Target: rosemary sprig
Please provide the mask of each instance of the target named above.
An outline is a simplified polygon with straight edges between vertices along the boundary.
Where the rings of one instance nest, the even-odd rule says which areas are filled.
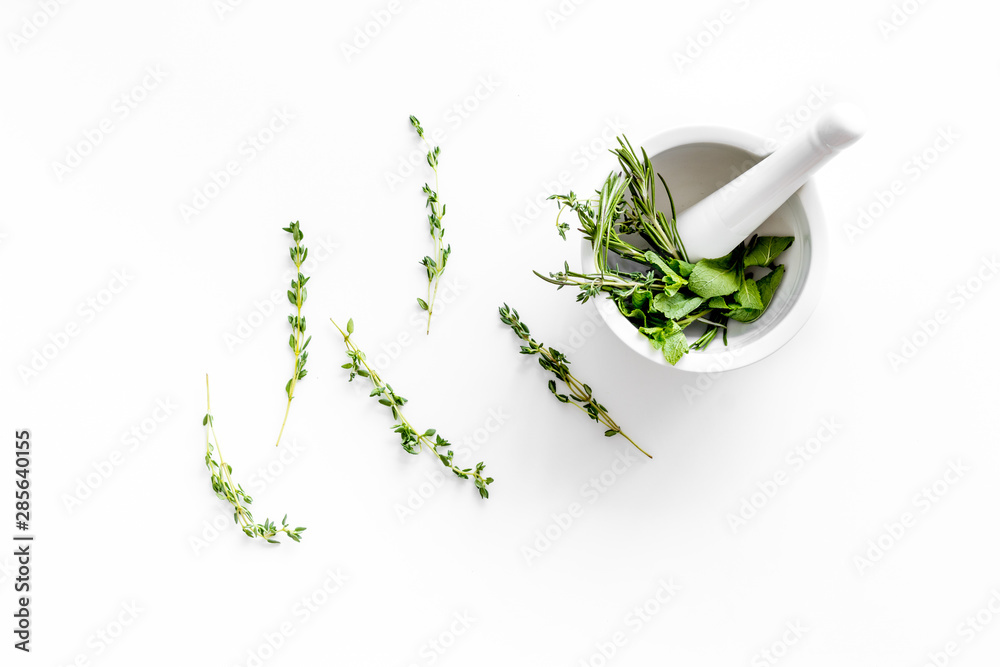
[[[442,224],[446,211],[446,206],[440,202],[438,193],[439,187],[438,160],[440,147],[431,145],[426,139],[424,130],[416,116],[410,115],[409,121],[428,148],[426,159],[434,174],[435,185],[433,189],[426,182],[422,190],[426,197],[426,205],[430,210],[428,217],[430,235],[434,244],[433,256],[425,256],[419,263],[425,267],[428,280],[427,299],[417,298],[418,305],[428,313],[427,334],[429,333],[439,282],[444,271],[451,251],[450,244],[445,247],[443,239],[445,231]]]
[[[508,325],[525,344],[520,347],[521,354],[538,355],[538,361],[542,368],[554,374],[568,389],[569,393],[560,393],[555,380],[548,381],[548,388],[560,402],[573,405],[587,414],[591,418],[606,427],[605,436],[610,437],[620,435],[627,440],[648,457],[653,458],[621,430],[619,426],[612,420],[606,408],[594,399],[590,386],[574,377],[568,367],[570,362],[561,352],[537,342],[531,337],[529,329],[521,320],[517,311],[504,304],[499,310],[500,319],[504,324]]]
[[[206,429],[206,447],[205,462],[211,474],[212,487],[218,497],[230,503],[234,509],[234,519],[248,537],[265,539],[268,543],[279,544],[274,538],[278,533],[285,532],[294,542],[299,542],[306,527],[291,528],[287,522],[287,513],[282,520],[280,529],[272,520],[266,518],[263,524],[256,523],[249,508],[254,500],[243,490],[241,485],[234,483],[231,476],[232,467],[224,461],[214,428],[214,419],[211,413],[209,380],[206,374],[207,411],[202,422]],[[213,456],[213,452],[218,453],[218,462]]]
[[[429,429],[421,433],[408,421],[401,409],[408,400],[398,394],[368,365],[365,355],[350,338],[354,331],[353,318],[347,322],[346,331],[341,329],[332,318],[331,321],[344,338],[346,353],[350,360],[341,367],[350,371],[349,383],[357,376],[369,379],[373,387],[370,396],[377,398],[379,403],[389,408],[396,423],[391,429],[400,436],[402,448],[408,453],[415,455],[425,450],[431,452],[441,463],[458,477],[464,479],[472,479],[482,498],[489,498],[487,486],[494,481],[492,477],[483,477],[484,463],[479,461],[474,468],[460,468],[453,463],[454,452],[450,449],[451,444],[433,429]]]
[[[297,221],[282,229],[292,235],[294,245],[289,248],[290,257],[296,268],[297,276],[292,279],[287,295],[290,302],[296,309],[295,314],[287,317],[292,329],[288,344],[294,355],[294,369],[291,379],[286,383],[285,390],[288,400],[284,417],[276,444],[280,444],[281,439],[288,417],[297,382],[305,377],[307,373],[305,366],[308,356],[306,349],[312,337],[305,338],[306,320],[302,315],[302,307],[307,297],[307,290],[305,286],[309,279],[302,274],[302,266],[308,256],[308,249],[301,244],[304,236]]]
[[[627,212],[625,218],[635,221],[636,230],[656,248],[670,256],[684,261],[688,258],[676,226],[676,214],[673,200],[669,188],[663,178],[656,173],[644,148],[641,148],[642,158],[638,157],[627,138],[618,138],[619,148],[612,151],[617,156],[626,178],[631,196],[625,206],[631,209],[631,215]],[[656,203],[656,176],[660,179],[668,195],[672,217],[668,220],[663,212],[658,210]]]

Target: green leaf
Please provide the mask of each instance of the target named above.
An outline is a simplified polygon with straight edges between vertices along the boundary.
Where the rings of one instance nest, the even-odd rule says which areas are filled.
[[[354,330],[354,326],[353,319],[349,319],[347,325],[346,329],[348,334],[353,334]]]
[[[642,289],[638,289],[632,293],[631,299],[632,303],[637,309],[648,310],[653,296],[651,290]]]
[[[757,284],[753,279],[748,279],[744,275],[736,295],[736,302],[745,309],[763,309],[763,305]]]
[[[714,297],[709,300],[707,305],[711,308],[716,309],[721,309],[725,310],[732,309],[734,306],[727,301],[725,297],[717,296],[719,297]]]
[[[704,298],[698,297],[689,298],[678,292],[672,295],[659,294],[652,300],[652,309],[661,313],[671,320],[679,319],[687,315],[692,312],[704,302]]]
[[[688,286],[690,290],[699,296],[706,298],[731,294],[739,289],[741,281],[741,276],[738,270],[738,261],[734,261],[735,252],[725,257],[714,259],[703,259],[697,262],[688,281]]]
[[[638,309],[628,309],[626,305],[621,301],[615,301],[616,304],[623,315],[630,320],[637,320],[641,318],[642,326],[647,326],[648,323],[645,311]]]
[[[687,341],[683,331],[676,322],[670,321],[667,326],[650,328],[644,327],[638,330],[650,340],[652,346],[662,352],[664,357],[671,365],[675,365],[689,349]]]
[[[424,311],[429,310],[427,302],[420,298],[417,298],[417,301],[422,310],[426,310]]]
[[[764,309],[768,307],[782,280],[785,270],[785,265],[779,265],[768,274],[757,281]]]
[[[695,265],[679,259],[671,258],[666,261],[667,263],[673,270],[684,278],[689,278],[693,271]]]
[[[764,312],[762,309],[757,309],[737,308],[725,313],[728,317],[736,321],[746,323],[752,322],[759,318]]]
[[[756,287],[758,288],[761,305],[761,309],[748,309],[746,308],[736,309],[728,313],[728,316],[737,321],[747,323],[752,322],[759,318],[766,310],[772,300],[775,293],[783,277],[785,269],[784,265],[780,265],[765,276],[756,281]]]
[[[774,262],[776,258],[790,246],[794,242],[794,237],[788,236],[783,237],[775,236],[763,236],[756,238],[748,249],[743,261],[745,266],[768,266]]]
[[[666,277],[672,282],[682,284],[686,282],[683,277],[676,272],[665,260],[652,250],[644,252],[645,259],[658,269]]]

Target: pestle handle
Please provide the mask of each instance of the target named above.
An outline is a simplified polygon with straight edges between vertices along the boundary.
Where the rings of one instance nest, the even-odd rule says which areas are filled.
[[[865,133],[866,121],[863,112],[854,105],[843,103],[834,106],[798,135],[736,179],[680,214],[677,222],[679,234],[684,241],[690,260],[724,256],[733,250],[789,198],[820,168],[840,151],[856,142]]]

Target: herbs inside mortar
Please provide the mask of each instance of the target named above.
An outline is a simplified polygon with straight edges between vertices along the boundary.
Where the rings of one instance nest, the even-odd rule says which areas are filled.
[[[661,352],[668,363],[674,365],[690,350],[703,350],[721,333],[726,344],[729,320],[748,323],[759,319],[771,303],[786,269],[775,261],[793,243],[793,236],[755,236],[723,257],[690,262],[677,230],[675,205],[666,182],[654,169],[644,148],[639,156],[624,136],[613,151],[622,170],[609,175],[593,199],[579,199],[574,192],[549,197],[561,204],[555,225],[563,239],[570,226],[560,220],[567,208],[576,214],[585,238],[591,242],[596,273],[587,274],[571,271],[567,262],[562,271],[537,276],[559,287],[577,287],[577,301],[584,303],[604,292],[612,299],[621,313]],[[657,206],[657,180],[665,187],[669,205],[669,216]],[[704,332],[690,344],[686,330],[697,322],[705,326]],[[637,268],[622,268],[619,260],[625,260]],[[753,267],[762,267],[766,272],[755,277]]]

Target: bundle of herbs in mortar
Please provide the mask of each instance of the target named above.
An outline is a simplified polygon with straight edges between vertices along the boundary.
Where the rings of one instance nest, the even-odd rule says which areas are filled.
[[[563,239],[570,226],[559,219],[567,208],[576,213],[585,238],[591,242],[596,273],[588,274],[571,271],[567,262],[562,271],[537,276],[561,288],[568,286],[578,288],[577,301],[583,303],[605,292],[623,314],[673,366],[690,350],[703,350],[722,332],[723,342],[727,344],[727,325],[730,320],[747,323],[757,320],[768,308],[785,272],[784,265],[776,265],[776,258],[792,244],[793,237],[755,236],[723,257],[690,262],[677,229],[674,202],[664,178],[656,173],[644,148],[638,156],[626,138],[618,138],[619,148],[613,149],[622,170],[609,175],[594,199],[580,199],[573,193],[550,196],[561,205],[555,224]],[[669,217],[656,206],[657,178],[666,191],[669,203]],[[689,344],[686,329],[698,322],[705,326],[704,333]],[[763,274],[755,277],[751,267],[762,267]],[[630,269],[619,266],[622,259],[634,266]]]

